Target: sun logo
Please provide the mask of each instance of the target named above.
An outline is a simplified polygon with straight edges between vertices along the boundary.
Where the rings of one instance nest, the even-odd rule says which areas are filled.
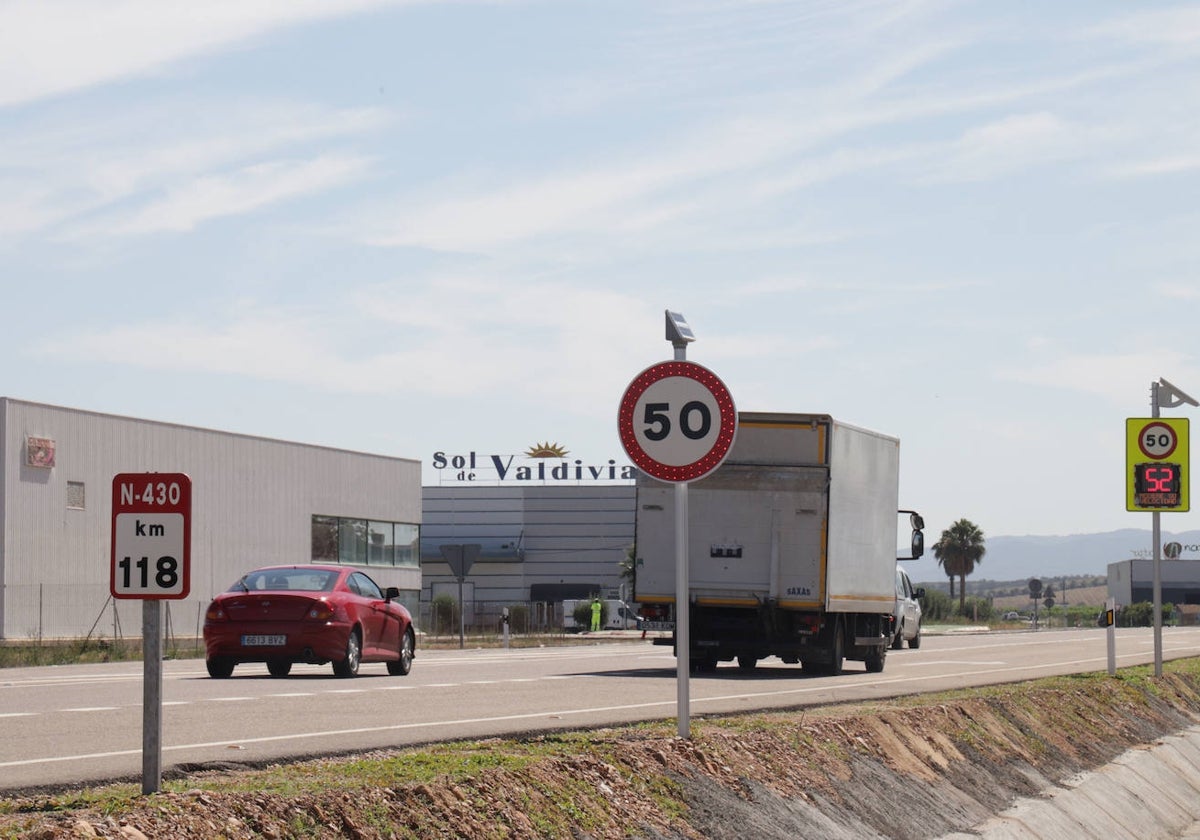
[[[561,458],[569,454],[568,450],[556,443],[542,442],[544,443],[537,443],[528,449],[524,454],[530,458]]]

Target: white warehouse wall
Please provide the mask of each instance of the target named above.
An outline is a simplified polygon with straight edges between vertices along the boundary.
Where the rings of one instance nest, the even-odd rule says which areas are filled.
[[[167,602],[172,629],[178,635],[192,635],[209,600],[248,570],[261,565],[311,562],[311,516],[326,515],[421,524],[420,464],[417,460],[376,455],[0,398],[0,452],[3,456],[3,480],[0,484],[0,638],[112,636],[118,623],[123,637],[140,635],[141,603],[136,600],[109,601],[113,477],[119,473],[184,472],[192,482],[191,594],[185,600]],[[379,584],[417,593],[421,587],[420,567],[362,566]],[[54,441],[54,466],[49,468],[27,465],[26,442],[30,436]],[[72,501],[78,503],[82,484],[83,509],[68,507],[69,483]]]

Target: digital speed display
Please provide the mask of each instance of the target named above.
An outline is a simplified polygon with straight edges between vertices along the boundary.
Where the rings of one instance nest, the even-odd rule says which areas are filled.
[[[1136,506],[1144,508],[1170,508],[1179,507],[1181,503],[1181,482],[1182,470],[1180,464],[1168,462],[1147,462],[1134,464],[1134,499]]]

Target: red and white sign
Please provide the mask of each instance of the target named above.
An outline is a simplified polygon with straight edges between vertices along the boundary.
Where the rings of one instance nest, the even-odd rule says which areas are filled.
[[[113,480],[112,550],[110,592],[116,599],[184,599],[190,593],[190,549],[191,479],[183,473],[118,474]]]
[[[1137,439],[1140,450],[1148,459],[1161,460],[1171,456],[1178,444],[1178,438],[1174,429],[1171,425],[1160,421],[1151,421],[1142,428]]]
[[[723,462],[733,443],[737,428],[737,415],[733,400],[725,384],[711,371],[695,363],[684,361],[667,361],[651,366],[639,374],[626,389],[621,401],[618,416],[619,437],[626,453],[636,466],[651,476],[664,481],[680,483],[696,480],[712,472]]]

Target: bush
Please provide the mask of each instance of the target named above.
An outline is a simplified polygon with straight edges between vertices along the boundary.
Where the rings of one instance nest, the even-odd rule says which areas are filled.
[[[439,594],[432,599],[433,634],[438,635],[456,632],[459,627],[458,618],[458,605],[456,600],[453,596],[446,594]]]
[[[528,633],[530,629],[530,610],[528,604],[518,604],[509,607],[509,624],[510,632],[515,633]]]
[[[1116,625],[1120,627],[1148,627],[1153,625],[1153,604],[1149,602],[1141,602],[1120,608],[1116,617]],[[1164,625],[1169,624],[1174,612],[1174,606],[1169,603],[1163,603],[1161,607],[1162,621]]]

